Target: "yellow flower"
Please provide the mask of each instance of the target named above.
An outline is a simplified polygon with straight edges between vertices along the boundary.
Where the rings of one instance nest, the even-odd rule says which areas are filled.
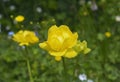
[[[15,21],[20,22],[24,21],[25,18],[23,17],[25,16],[19,15],[16,17],[15,16]]]
[[[76,45],[75,44],[74,48],[76,51],[76,52],[80,53],[78,52],[83,52],[81,53],[86,54],[90,52],[91,50],[91,49],[87,47],[87,42],[85,41],[80,42],[82,41],[78,41]]]
[[[105,32],[105,36],[109,38],[110,36],[111,38],[111,33],[109,32]]]
[[[13,40],[19,43],[20,46],[26,45],[29,46],[27,45],[32,44],[38,42],[40,40],[38,38],[33,31],[24,30],[26,31],[21,30],[20,31],[13,35]]]
[[[76,33],[72,33],[69,28],[68,26],[64,25],[62,25],[58,27],[55,25],[53,25],[53,27],[52,25],[48,31],[48,37],[47,41],[44,42],[39,44],[40,47],[46,50],[50,53],[50,55],[54,56],[56,60],[59,60],[57,61],[61,60],[61,57],[73,58],[74,57],[78,54],[77,53],[73,48],[76,44],[77,42],[78,34]]]

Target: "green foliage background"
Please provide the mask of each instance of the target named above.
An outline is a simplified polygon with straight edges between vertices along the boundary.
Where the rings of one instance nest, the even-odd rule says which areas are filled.
[[[11,31],[16,32],[21,29],[27,29],[35,31],[40,39],[40,43],[41,42],[47,39],[47,32],[50,26],[55,24],[58,26],[63,24],[68,25],[73,32],[78,32],[80,41],[85,40],[88,42],[88,47],[92,49],[92,50],[89,54],[85,55],[81,55],[81,54],[75,58],[71,59],[66,59],[67,71],[69,75],[69,79],[71,79],[72,75],[73,68],[76,67],[77,73],[76,71],[75,81],[70,81],[73,82],[81,82],[78,78],[79,74],[83,74],[83,73],[87,75],[87,78],[91,79],[95,82],[120,82],[120,21],[116,21],[116,16],[120,16],[120,1],[118,0],[0,0],[0,15],[2,16],[0,19],[0,82],[30,82],[27,70],[26,63],[23,59],[27,56],[25,55],[29,56],[32,70],[32,72],[35,82],[62,82],[63,75],[62,74],[63,71],[62,62],[56,62],[53,57],[49,56],[49,54],[43,50],[39,48],[38,44],[33,45],[29,46],[29,54],[25,54],[24,52],[24,48],[23,47],[19,47],[18,44],[11,40],[11,36],[7,34]],[[21,23],[15,24],[13,19],[18,15],[22,15],[25,17],[25,21]],[[107,31],[111,33],[112,34],[110,38],[108,38],[104,35]],[[75,63],[76,58],[80,60],[77,62],[77,66],[74,65]],[[10,10],[10,6],[14,6],[15,8],[14,10]],[[39,12],[36,11],[36,8],[41,8],[41,11]],[[30,24],[30,21],[34,22],[32,23],[34,24]],[[95,8],[97,5],[97,9]],[[13,18],[10,17],[13,16]]]

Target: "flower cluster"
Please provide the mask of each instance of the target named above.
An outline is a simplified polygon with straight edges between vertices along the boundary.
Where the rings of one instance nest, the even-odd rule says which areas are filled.
[[[19,43],[20,46],[27,45],[27,47],[30,43],[31,44],[35,43],[39,41],[38,37],[36,36],[34,32],[26,30],[25,31],[21,30],[20,31],[13,35],[13,40]]]
[[[48,31],[48,37],[47,41],[45,41],[39,44],[39,46],[43,49],[47,50],[49,53],[51,55],[55,57],[55,60],[59,61],[63,58],[61,57],[71,58],[76,57],[78,53],[88,54],[86,53],[90,52],[91,49],[87,47],[87,43],[86,41],[80,42],[82,41],[78,40],[78,36],[77,32],[73,33],[70,30],[68,26],[64,25],[62,25],[58,27],[55,25],[54,25],[50,27]],[[28,46],[30,44],[35,43],[39,41],[38,37],[36,36],[34,32],[26,30],[25,31],[21,30],[19,32],[13,35],[13,40],[19,43],[20,46],[26,45]]]
[[[85,55],[87,53],[91,50],[88,48],[87,47],[87,42],[85,41],[82,42],[78,41],[78,34],[76,32],[74,33],[71,32],[68,26],[64,25],[62,25],[58,27],[56,25],[52,25],[54,26],[51,26],[48,32],[48,37],[47,41],[44,42],[39,44],[40,47],[46,50],[50,53],[50,55],[54,56],[57,61],[59,61],[63,58],[61,57],[72,58],[76,56],[77,56],[78,53],[82,51]]]

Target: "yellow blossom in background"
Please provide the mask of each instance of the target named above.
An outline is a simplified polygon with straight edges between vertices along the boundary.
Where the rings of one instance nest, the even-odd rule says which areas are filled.
[[[20,22],[24,21],[25,18],[23,17],[25,16],[19,15],[16,17],[15,16],[15,21]]]
[[[53,27],[52,25],[48,31],[48,37],[47,41],[44,42],[39,44],[40,47],[46,50],[50,53],[50,55],[54,56],[57,61],[60,61],[61,59],[61,57],[73,58],[74,57],[78,54],[77,53],[73,48],[76,44],[77,42],[78,34],[76,32],[74,33],[71,32],[68,26],[64,25],[62,25],[58,27],[55,25],[53,25]]]
[[[20,46],[26,45],[29,46],[27,45],[32,44],[38,42],[40,40],[38,38],[33,31],[24,30],[26,31],[21,30],[20,31],[13,35],[13,40],[19,43]]]
[[[30,24],[33,24],[32,20],[31,22],[30,20]]]
[[[109,38],[110,36],[111,38],[111,33],[109,32],[105,32],[105,36]]]

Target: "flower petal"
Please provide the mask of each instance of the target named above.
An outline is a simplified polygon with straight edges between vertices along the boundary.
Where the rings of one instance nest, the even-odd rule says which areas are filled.
[[[49,50],[50,55],[55,56],[63,56],[66,52],[66,50],[62,51],[57,51],[59,52],[55,51]]]
[[[63,58],[60,56],[56,56],[55,59],[57,61],[59,61]]]
[[[27,43],[20,43],[19,46],[24,46],[24,45],[28,46],[30,44],[26,42]]]
[[[44,43],[40,43],[39,46],[43,49],[48,50],[49,48],[47,44],[47,42],[42,42]]]
[[[49,29],[48,34],[48,41],[47,39],[48,44],[51,48],[52,49],[56,51],[59,51],[61,48],[63,44],[64,40],[63,36],[60,35],[62,35],[61,32],[56,25],[54,25]]]
[[[65,55],[63,56],[68,58],[72,58],[76,56],[77,56],[77,52],[73,49],[68,49]]]
[[[84,49],[83,53],[86,54],[90,52],[92,50],[89,48],[85,48],[87,49]]]
[[[59,29],[62,33],[62,37],[63,35],[65,39],[68,38],[70,38],[72,36],[72,32],[70,31],[69,27],[65,25],[61,25],[60,27],[59,25]]]

